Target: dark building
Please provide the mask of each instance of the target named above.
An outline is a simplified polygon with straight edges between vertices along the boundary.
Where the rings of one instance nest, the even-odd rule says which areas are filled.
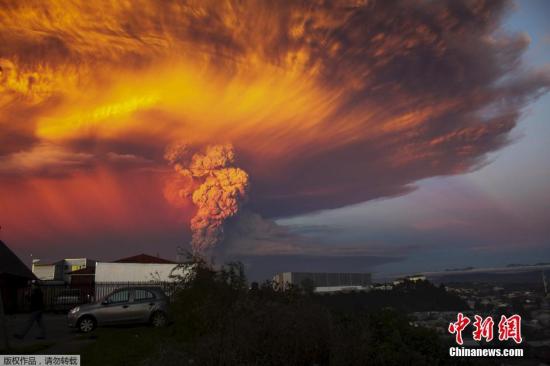
[[[28,286],[29,281],[36,279],[31,271],[7,246],[4,242],[0,241],[0,287],[5,313],[11,313],[16,312],[23,296],[23,292]]]
[[[93,266],[87,267],[73,271],[68,273],[70,280],[70,288],[78,293],[82,302],[88,302],[94,298],[95,292],[95,265]]]
[[[95,280],[95,267],[90,267],[84,268],[74,271],[67,273],[70,277],[70,284],[80,286],[89,286],[93,287]]]

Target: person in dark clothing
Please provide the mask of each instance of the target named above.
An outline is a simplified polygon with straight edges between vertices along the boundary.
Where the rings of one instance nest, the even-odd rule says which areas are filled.
[[[36,339],[44,339],[46,336],[46,330],[42,319],[44,308],[43,293],[37,283],[33,283],[31,292],[30,301],[30,307],[31,313],[29,317],[26,325],[22,333],[16,333],[14,336],[19,339],[23,339],[27,334],[30,331],[35,321],[40,329],[40,334]]]

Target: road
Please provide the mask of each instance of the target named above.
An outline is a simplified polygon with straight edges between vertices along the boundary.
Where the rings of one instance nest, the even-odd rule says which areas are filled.
[[[66,321],[66,315],[60,314],[51,314],[47,313],[43,315],[43,320],[46,330],[46,339],[42,340],[35,339],[40,333],[38,326],[34,324],[30,331],[22,341],[14,337],[14,333],[18,333],[23,330],[29,317],[29,314],[19,314],[7,316],[7,324],[10,346],[15,349],[23,349],[34,346],[47,345],[48,348],[37,353],[44,354],[78,354],[78,351],[94,340],[84,338],[74,329],[68,327]]]

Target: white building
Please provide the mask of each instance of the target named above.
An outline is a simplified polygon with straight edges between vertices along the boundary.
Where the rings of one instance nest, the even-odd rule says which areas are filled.
[[[41,263],[39,259],[33,260],[32,267],[32,271],[39,280],[46,281],[56,281],[68,283],[70,279],[69,273],[77,270],[95,266],[96,261],[86,258],[67,258],[51,263]]]
[[[289,285],[303,286],[308,282],[314,286],[314,292],[329,292],[352,291],[362,291],[369,290],[372,282],[370,273],[323,273],[301,272],[284,272],[276,275],[272,280],[284,289]]]
[[[63,266],[60,262],[50,263],[40,263],[40,260],[34,259],[32,265],[32,271],[35,276],[40,280],[45,281],[53,281],[57,279],[60,281],[63,276],[62,271]]]
[[[118,288],[130,285],[144,285],[148,283],[157,284],[174,282],[177,280],[172,275],[183,275],[183,270],[178,268],[179,264],[165,259],[144,254],[137,255],[112,262],[97,262],[95,269],[95,297],[99,299]]]
[[[176,274],[176,270],[178,263],[161,258],[152,256],[145,254],[138,255],[121,259],[111,262],[96,262],[95,281],[96,284],[104,283],[123,282],[137,283],[140,282],[170,282],[175,280],[171,275]]]
[[[154,263],[127,263],[105,262],[99,262],[96,264],[95,281],[96,284],[117,282],[128,282],[132,283],[151,282],[170,282],[175,280],[171,276],[174,272],[178,264]]]

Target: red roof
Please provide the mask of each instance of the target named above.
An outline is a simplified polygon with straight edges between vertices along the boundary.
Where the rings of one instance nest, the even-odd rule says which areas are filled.
[[[177,263],[175,262],[158,257],[145,254],[140,254],[138,255],[133,256],[125,258],[124,258],[114,261],[116,263],[159,263],[169,264],[173,264]]]

